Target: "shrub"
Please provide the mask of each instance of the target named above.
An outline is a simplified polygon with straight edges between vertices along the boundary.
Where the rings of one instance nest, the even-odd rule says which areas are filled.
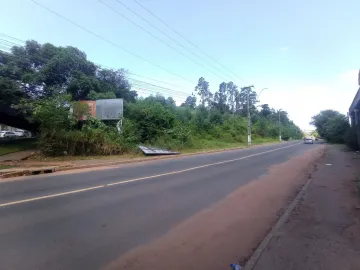
[[[175,115],[170,109],[165,107],[159,103],[155,102],[140,101],[136,103],[132,103],[127,105],[125,114],[126,118],[135,122],[138,129],[138,132],[141,142],[150,142],[154,140],[163,134],[165,130],[171,129],[174,127],[175,119]]]

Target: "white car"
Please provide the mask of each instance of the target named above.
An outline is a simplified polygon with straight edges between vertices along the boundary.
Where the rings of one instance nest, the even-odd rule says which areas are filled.
[[[14,131],[15,135],[18,137],[24,137],[25,135],[24,131]]]
[[[313,144],[314,142],[315,141],[311,138],[304,138],[304,143],[307,144]]]
[[[3,138],[13,138],[18,136],[13,132],[9,131],[0,131],[0,137]]]

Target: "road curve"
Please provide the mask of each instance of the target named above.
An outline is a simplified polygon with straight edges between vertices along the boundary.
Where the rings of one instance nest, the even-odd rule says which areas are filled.
[[[305,145],[299,141],[231,151],[124,165],[110,169],[72,174],[64,174],[32,177],[14,181],[0,182],[0,269],[99,269],[126,252],[140,245],[145,244],[163,235],[183,220],[219,201],[239,187],[246,184],[264,174],[270,166],[284,162],[291,158],[302,154],[317,145]]]

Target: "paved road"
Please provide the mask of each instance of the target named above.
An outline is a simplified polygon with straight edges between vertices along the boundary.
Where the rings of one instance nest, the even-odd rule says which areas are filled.
[[[132,248],[151,241],[164,234],[175,225],[199,211],[220,200],[237,188],[266,173],[268,166],[281,163],[317,145],[307,145],[297,142],[290,142],[281,144],[210,154],[126,165],[117,168],[72,174],[55,175],[32,177],[21,180],[0,183],[0,269],[88,269],[98,269]]]

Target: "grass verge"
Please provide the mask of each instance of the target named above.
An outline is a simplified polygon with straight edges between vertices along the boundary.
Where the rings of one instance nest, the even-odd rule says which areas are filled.
[[[41,154],[31,157],[31,160],[44,161],[48,162],[55,161],[66,161],[97,160],[101,161],[122,160],[126,160],[138,158],[145,158],[148,156],[144,156],[143,153],[137,150],[132,153],[128,153],[120,155],[104,156],[66,156],[54,157],[42,156]],[[180,150],[179,152],[183,154],[190,154],[199,152],[199,153],[208,151],[217,150],[236,148],[247,147],[247,143],[232,143],[220,141],[203,139],[203,140],[197,142],[193,147]],[[279,141],[276,139],[265,139],[262,138],[253,140],[252,145],[259,145],[269,143],[276,143]],[[151,156],[148,157],[151,158]]]
[[[0,141],[0,156],[3,155],[15,152],[32,149],[36,149],[36,139],[17,139],[19,140],[7,141]]]
[[[4,169],[8,169],[16,167],[17,166],[7,165],[0,164],[0,170]]]

